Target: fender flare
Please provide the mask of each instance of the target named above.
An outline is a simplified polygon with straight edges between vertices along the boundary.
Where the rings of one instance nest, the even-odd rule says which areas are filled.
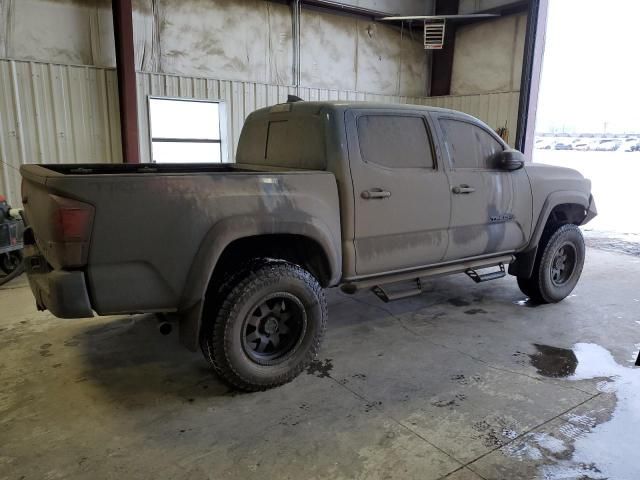
[[[543,205],[536,225],[529,243],[529,249],[533,246],[537,247],[549,217],[554,208],[563,204],[574,204],[583,206],[586,211],[589,207],[591,198],[590,194],[578,191],[558,191],[550,194]]]
[[[560,205],[567,204],[574,204],[583,206],[586,212],[589,209],[592,198],[590,194],[578,191],[558,191],[550,194],[545,201],[538,217],[538,220],[533,230],[531,238],[524,250],[516,254],[516,261],[509,265],[509,274],[521,277],[528,278],[532,275],[539,244],[548,220],[554,208]]]
[[[330,275],[329,286],[338,284],[342,273],[341,268],[342,261],[339,238],[335,238],[326,224],[301,212],[289,214],[287,220],[271,215],[245,215],[228,217],[216,223],[205,235],[193,260],[182,294],[179,308],[180,316],[180,342],[190,350],[196,351],[199,341],[199,334],[205,294],[217,263],[224,250],[234,241],[259,235],[278,234],[290,234],[304,236],[318,243],[325,254],[328,261]]]

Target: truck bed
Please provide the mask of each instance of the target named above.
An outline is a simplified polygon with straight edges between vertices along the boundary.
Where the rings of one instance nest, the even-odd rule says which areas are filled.
[[[84,283],[90,308],[102,315],[149,311],[179,311],[187,309],[201,298],[200,286],[208,283],[215,260],[225,246],[240,238],[271,233],[322,232],[327,247],[336,254],[332,260],[341,271],[341,236],[336,178],[329,172],[234,164],[195,165],[175,164],[118,165],[106,164],[66,165],[26,165],[21,168],[23,179],[23,200],[28,226],[34,235],[31,255],[35,247],[55,273],[76,275],[75,284]],[[89,239],[86,243],[86,262],[64,266],[55,237],[58,226],[52,224],[60,198],[90,205],[94,209]],[[40,303],[59,316],[78,316],[78,312],[55,312],[47,302],[47,295],[52,295],[46,285],[35,288],[43,292]],[[37,281],[37,271],[29,276]]]
[[[264,171],[268,170],[275,171],[283,171],[277,167],[267,169],[263,166],[254,166],[234,164],[187,164],[178,163],[174,164],[68,164],[34,165],[29,167],[39,167],[43,169],[63,175],[112,175],[135,174],[185,174],[208,173],[223,173]],[[37,170],[33,168],[24,170],[28,172]],[[39,176],[48,176],[43,172],[39,172]]]

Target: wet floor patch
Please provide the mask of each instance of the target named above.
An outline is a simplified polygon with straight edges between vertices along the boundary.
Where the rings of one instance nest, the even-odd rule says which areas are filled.
[[[538,344],[533,344],[537,350],[536,353],[529,355],[531,364],[537,369],[538,374],[552,378],[558,378],[567,377],[574,374],[578,364],[578,360],[573,350],[551,346]]]
[[[569,350],[573,355],[568,354],[566,349],[536,345],[539,354],[531,355],[532,359],[548,357],[567,367],[551,369],[556,372],[574,371],[566,377],[567,381],[597,380],[597,389],[604,394],[614,394],[613,402],[605,409],[601,402],[595,402],[590,408],[568,413],[561,418],[565,421],[552,431],[529,433],[502,448],[502,453],[519,461],[528,460],[539,464],[539,477],[547,480],[590,479],[627,480],[640,478],[640,464],[636,461],[640,423],[640,369],[619,365],[610,352],[599,345],[580,343]]]
[[[541,304],[535,302],[529,298],[528,298],[523,299],[512,302],[516,305],[531,308],[535,308],[541,305]]]
[[[332,359],[329,358],[324,360],[315,360],[310,363],[306,370],[307,374],[316,376],[320,378],[329,378],[331,372],[333,368]]]
[[[587,245],[590,247],[602,250],[626,254],[640,257],[640,243],[633,241],[626,241],[620,238],[588,236],[585,240]]]
[[[471,303],[463,299],[459,298],[452,298],[447,301],[450,305],[458,307],[469,306],[471,305]]]
[[[475,308],[467,310],[463,313],[470,315],[483,314],[489,313],[487,311],[481,308]]]

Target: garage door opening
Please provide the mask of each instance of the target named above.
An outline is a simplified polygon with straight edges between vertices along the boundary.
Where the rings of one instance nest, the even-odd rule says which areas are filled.
[[[592,191],[600,214],[584,228],[587,237],[594,241],[611,238],[640,243],[640,218],[637,214],[637,208],[640,204],[637,194],[637,180],[640,174],[640,93],[637,88],[640,83],[640,68],[635,60],[635,48],[640,42],[640,31],[637,27],[637,19],[640,14],[640,3],[632,0],[616,0],[605,5],[598,0],[550,0],[546,47],[542,76],[533,161],[576,169],[592,180]]]
[[[223,159],[223,141],[221,129],[221,118],[223,110],[220,102],[149,97],[149,121],[150,121],[152,161],[156,163],[222,163]]]

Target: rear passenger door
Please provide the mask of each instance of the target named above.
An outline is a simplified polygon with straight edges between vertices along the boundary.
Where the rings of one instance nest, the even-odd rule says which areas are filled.
[[[493,131],[466,118],[434,113],[433,117],[441,142],[443,155],[450,167],[449,177],[451,186],[451,217],[449,246],[445,256],[447,261],[504,252],[511,252],[525,245],[531,226],[531,189],[525,170],[507,171],[497,169],[494,163],[496,153],[504,150],[505,146]]]
[[[449,186],[446,174],[436,161],[427,117],[419,112],[364,109],[347,111],[346,116],[350,166],[354,190],[354,243],[356,255],[356,271],[358,276],[381,273],[435,263],[441,261],[447,249],[450,206]]]

